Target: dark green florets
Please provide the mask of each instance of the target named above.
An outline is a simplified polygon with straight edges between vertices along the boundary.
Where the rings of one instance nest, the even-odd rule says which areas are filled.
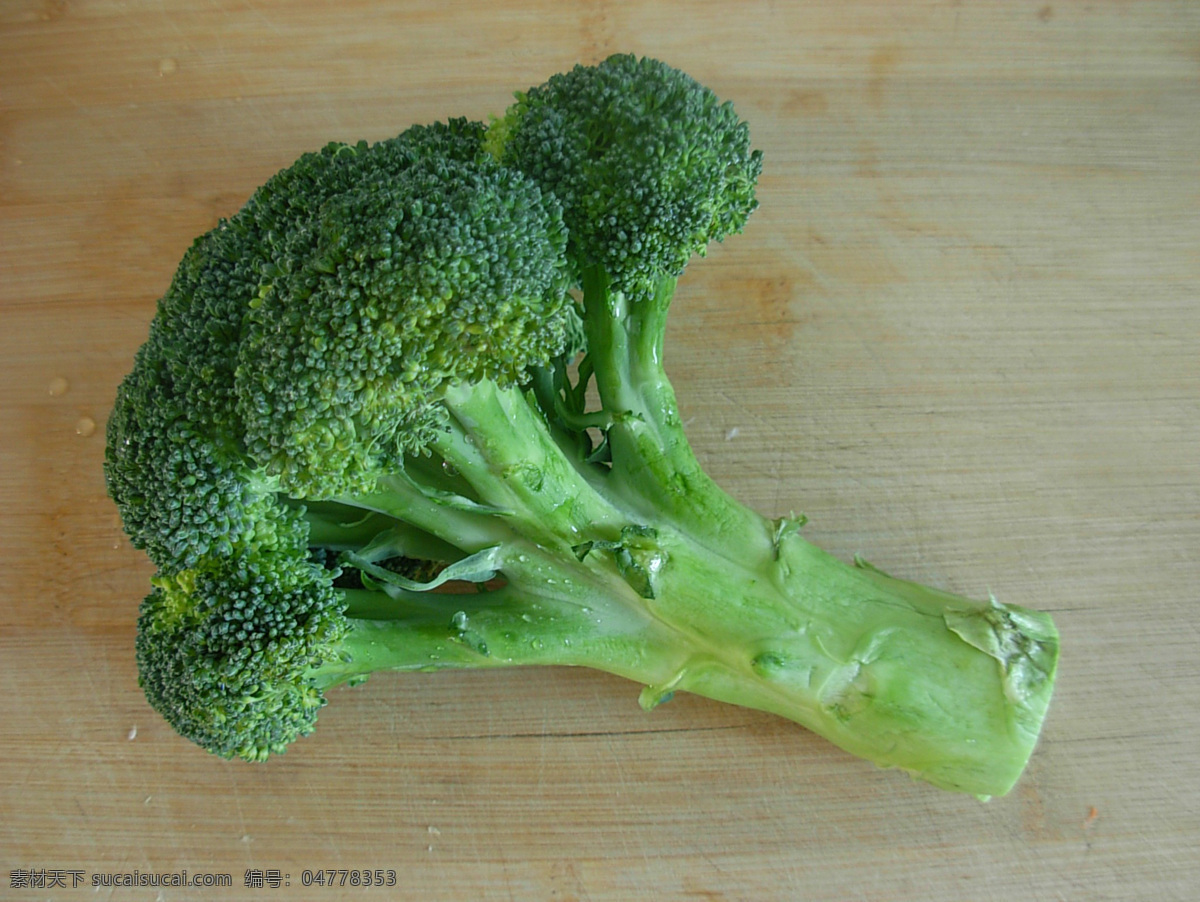
[[[379,473],[400,468],[404,454],[421,451],[442,421],[438,391],[447,384],[488,379],[505,386],[525,381],[527,368],[547,362],[564,344],[567,278],[566,236],[557,204],[519,174],[493,163],[448,162],[419,164],[386,181],[372,181],[329,200],[303,228],[293,231],[294,245],[284,254],[290,265],[254,303],[240,348],[238,403],[248,450],[295,498],[368,490]]]
[[[299,514],[274,500],[280,487],[296,496],[366,484],[373,467],[391,465],[426,439],[436,415],[428,410],[439,378],[489,378],[511,381],[559,347],[563,233],[557,208],[519,175],[501,170],[482,148],[484,126],[464,120],[412,128],[396,138],[370,145],[331,144],[270,178],[238,213],[197,240],[188,250],[160,304],[147,341],[120,390],[108,428],[105,478],[133,542],[167,574],[192,567],[205,555],[266,548],[301,550],[307,541]]]
[[[721,103],[714,93],[683,73],[655,60],[620,54],[592,67],[579,66],[527,92],[492,129],[486,144],[504,163],[517,167],[561,200],[576,267],[601,266],[616,286],[628,288],[641,281],[679,274],[693,255],[704,253],[707,245],[741,229],[757,204],[754,187],[761,169],[761,152],[749,150],[749,131],[729,103]]]
[[[252,240],[246,242],[247,250],[280,267],[286,265],[286,253],[282,247],[293,228],[315,216],[326,201],[366,183],[387,181],[419,163],[431,161],[476,162],[487,155],[482,146],[485,133],[484,124],[463,119],[453,119],[447,122],[409,128],[399,136],[372,144],[362,141],[355,144],[331,143],[318,152],[304,154],[291,166],[275,174],[256,191],[242,210],[233,217],[232,223]],[[275,269],[269,267],[261,271],[261,287],[268,289]]]
[[[219,756],[259,760],[283,750],[293,739],[311,732],[325,697],[310,679],[314,668],[339,656],[338,644],[348,629],[339,596],[331,586],[327,573],[293,555],[240,556],[205,559],[195,568],[155,580],[155,589],[142,604],[137,637],[137,657],[141,684],[151,705],[182,735]]]
[[[140,679],[150,701],[181,734],[219,755],[261,759],[311,730],[324,697],[311,679],[314,668],[340,654],[338,643],[348,628],[331,572],[310,562],[304,509],[288,500],[370,488],[380,474],[403,466],[403,455],[420,450],[441,421],[437,394],[447,383],[489,380],[510,386],[563,350],[568,334],[566,236],[558,204],[520,173],[502,167],[482,149],[483,125],[456,120],[444,125],[417,127],[380,144],[330,145],[271,178],[239,212],[197,240],[184,256],[118,397],[108,426],[105,473],[128,533],[159,567],[155,590],[143,603],[137,642]]]
[[[309,562],[304,510],[279,499],[369,486],[383,467],[401,467],[403,454],[417,450],[437,424],[437,391],[445,382],[487,379],[510,385],[560,351],[566,339],[566,236],[557,204],[521,175],[501,167],[481,149],[483,125],[457,120],[445,125],[418,127],[379,145],[333,145],[304,157],[260,187],[243,209],[196,241],[184,256],[128,377],[120,387],[107,435],[105,476],[129,534],[159,568],[155,591],[143,602],[137,642],[141,681],[151,702],[180,733],[219,755],[261,759],[311,730],[323,695],[311,682],[311,670],[337,651],[347,625],[328,571]]]
[[[231,554],[235,550],[262,546],[301,553],[306,543],[306,529],[296,513],[277,504],[271,482],[260,477],[241,454],[231,408],[232,374],[230,355],[239,326],[228,310],[218,310],[220,294],[198,291],[197,262],[205,260],[222,237],[215,231],[196,243],[184,259],[131,372],[120,387],[107,430],[105,473],[110,495],[118,505],[126,531],[136,547],[143,548],[156,565],[167,574],[191,567],[208,554]],[[184,305],[206,295],[211,302],[198,313]]]

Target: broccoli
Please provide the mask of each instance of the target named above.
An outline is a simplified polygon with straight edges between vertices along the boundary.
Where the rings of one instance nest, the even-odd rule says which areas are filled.
[[[130,538],[158,568],[139,615],[135,654],[146,699],[180,734],[219,756],[261,761],[312,731],[328,690],[380,671],[543,664],[587,666],[639,681],[647,710],[681,690],[781,715],[882,766],[899,768],[938,786],[989,797],[1011,789],[1033,749],[1049,702],[1059,647],[1049,616],[994,601],[969,600],[837,560],[801,537],[802,517],[764,518],[734,501],[703,472],[687,441],[663,360],[664,325],[677,280],[691,259],[744,226],[754,209],[762,158],[732,106],[680,71],[655,60],[616,55],[522,92],[504,116],[487,125],[459,119],[410,129],[390,141],[329,145],[277,174],[186,252],[117,397],[107,432],[105,476]]]

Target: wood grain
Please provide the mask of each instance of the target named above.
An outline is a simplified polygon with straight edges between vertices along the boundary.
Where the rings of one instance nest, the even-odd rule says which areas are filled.
[[[156,898],[691,900],[1185,900],[1200,886],[1200,712],[1197,705],[1200,488],[1200,6],[1185,2],[528,3],[11,0],[0,5],[0,484],[5,512],[0,521],[0,857],[4,899],[155,898],[141,890],[11,889],[15,868],[231,873],[234,889],[164,889]],[[659,55],[734,99],[766,155],[760,210],[746,232],[693,265],[682,284],[669,335],[669,363],[697,451],[719,482],[765,513],[807,512],[809,537],[844,558],[858,552],[900,576],[1053,611],[1064,637],[1061,679],[1041,745],[1015,793],[984,806],[871,768],[783,721],[690,697],[644,715],[633,686],[599,674],[563,670],[383,677],[335,696],[317,733],[265,767],[216,761],[181,741],[147,708],[135,682],[132,621],[151,568],[124,540],[100,473],[105,416],[182,250],[275,170],[331,139],[383,138],[416,121],[501,112],[513,91],[615,50]],[[302,870],[332,867],[395,869],[402,889],[300,888]],[[291,890],[245,890],[249,868],[290,874]]]

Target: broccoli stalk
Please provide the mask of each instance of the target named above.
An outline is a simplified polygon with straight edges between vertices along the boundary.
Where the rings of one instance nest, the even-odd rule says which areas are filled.
[[[458,547],[468,565],[503,574],[506,585],[476,593],[415,600],[404,582],[374,568],[369,571],[398,602],[393,609],[369,599],[350,598],[347,613],[367,619],[348,636],[350,659],[317,670],[324,685],[377,670],[543,664],[587,666],[641,682],[643,707],[651,708],[678,690],[787,716],[876,764],[904,769],[938,785],[983,795],[1000,794],[1016,781],[1037,737],[1053,667],[1054,633],[1047,617],[993,602],[975,602],[886,576],[869,566],[849,566],[761,517],[752,532],[727,535],[720,551],[712,546],[709,522],[692,534],[665,518],[647,521],[617,483],[594,488],[575,478],[569,458],[526,418],[539,416],[525,394],[467,390],[451,405],[457,424],[468,419],[474,426],[441,443],[442,459],[466,475],[481,505],[446,516],[445,498],[414,498],[412,489],[344,500],[343,504],[393,514]],[[734,504],[715,487],[694,505],[718,512]],[[582,535],[608,535],[605,539],[580,542]]]
[[[1034,747],[1050,696],[1059,643],[1049,617],[994,601],[976,602],[838,561],[799,536],[802,518],[765,519],[732,499],[703,472],[687,441],[662,359],[665,323],[677,279],[690,259],[745,224],[762,160],[732,109],[686,75],[655,61],[617,56],[531,88],[490,128],[460,120],[411,130],[380,145],[331,145],[280,173],[185,255],[109,422],[106,476],[129,533],[160,568],[139,620],[137,659],[147,698],[181,734],[218,755],[261,761],[312,730],[327,690],[379,671],[544,664],[590,667],[638,681],[648,710],[680,690],[783,715],[882,766],[900,768],[939,786],[986,796],[1010,790]]]

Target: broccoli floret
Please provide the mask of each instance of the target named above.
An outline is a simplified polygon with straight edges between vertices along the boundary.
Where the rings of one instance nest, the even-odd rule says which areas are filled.
[[[503,162],[519,169],[562,200],[571,260],[581,281],[588,355],[581,369],[586,384],[593,379],[606,412],[603,447],[591,449],[580,429],[596,423],[580,410],[587,386],[560,391],[585,450],[624,461],[615,474],[649,514],[668,517],[719,548],[738,535],[759,531],[760,517],[724,499],[715,511],[708,501],[722,495],[696,460],[683,431],[675,394],[664,369],[663,346],[667,315],[678,277],[693,257],[705,254],[709,244],[741,230],[758,204],[755,191],[763,154],[751,147],[748,127],[730,104],[684,73],[656,60],[616,54],[595,66],[581,66],[517,95],[517,102],[490,129],[484,145]]]
[[[477,162],[495,173],[482,146],[484,126],[461,119],[427,126],[415,126],[396,138],[371,145],[330,144],[318,153],[306,154],[257,190],[242,210],[197,240],[185,254],[130,373],[121,386],[108,427],[105,471],[109,488],[135,546],[145,549],[154,563],[169,572],[190,567],[206,554],[265,544],[303,547],[306,539],[293,514],[276,502],[280,479],[331,480],[356,466],[354,455],[326,455],[324,468],[301,475],[289,462],[302,448],[304,423],[311,425],[310,442],[336,442],[328,427],[344,411],[331,383],[320,394],[311,383],[320,376],[335,381],[342,375],[328,372],[339,351],[335,345],[319,360],[315,350],[279,344],[287,339],[321,341],[318,328],[305,337],[298,332],[307,316],[322,309],[308,301],[312,291],[336,291],[337,268],[319,258],[323,254],[342,254],[338,265],[348,270],[357,264],[338,244],[337,229],[346,227],[348,196],[362,188],[412,176],[413,167],[465,167]],[[374,314],[363,308],[328,312],[353,326]],[[341,305],[358,298],[363,286],[348,284]],[[262,371],[265,366],[295,366],[290,372]],[[285,418],[291,422],[288,441],[281,432]],[[378,390],[377,384],[365,384],[364,394]],[[253,359],[257,349],[272,356]],[[366,455],[364,440],[354,450]],[[258,331],[248,329],[253,314]]]
[[[378,671],[547,664],[588,666],[640,681],[646,709],[682,690],[778,713],[883,766],[902,768],[940,786],[990,796],[1010,789],[1033,749],[1050,696],[1059,644],[1049,617],[992,601],[975,602],[837,561],[800,537],[801,517],[768,520],[734,501],[704,474],[686,440],[662,357],[665,322],[676,281],[691,258],[746,224],[762,160],[732,107],[686,75],[660,62],[621,56],[566,73],[519,95],[516,105],[489,127],[463,120],[415,128],[380,144],[332,145],[282,171],[186,253],[118,396],[109,426],[105,476],[131,538],[159,567],[139,620],[136,654],[145,695],[179,733],[219,756],[263,760],[312,730],[328,690]]]
[[[341,599],[325,573],[295,554],[259,554],[204,558],[196,567],[154,579],[155,588],[142,604],[136,643],[140,682],[151,705],[165,716],[180,734],[221,756],[260,760],[312,730],[324,697],[310,674],[326,660],[337,661],[348,628]]]
[[[520,175],[493,164],[428,161],[383,181],[372,180],[327,201],[306,228],[293,231],[284,266],[269,288],[251,303],[238,351],[237,407],[248,454],[265,465],[292,496],[330,497],[344,491],[369,489],[380,472],[402,467],[404,454],[420,453],[443,426],[444,414],[438,402],[443,385],[491,380],[505,387],[525,381],[528,366],[546,363],[564,342],[567,277],[563,256],[566,237],[557,203]]]
[[[682,72],[656,60],[618,54],[593,67],[579,66],[523,93],[489,135],[487,146],[501,161],[518,168],[563,202],[573,261],[581,272],[597,265],[623,290],[681,273],[692,256],[705,253],[709,244],[741,229],[757,205],[754,188],[762,166],[762,153],[750,150],[748,126],[740,120],[731,105]]]

